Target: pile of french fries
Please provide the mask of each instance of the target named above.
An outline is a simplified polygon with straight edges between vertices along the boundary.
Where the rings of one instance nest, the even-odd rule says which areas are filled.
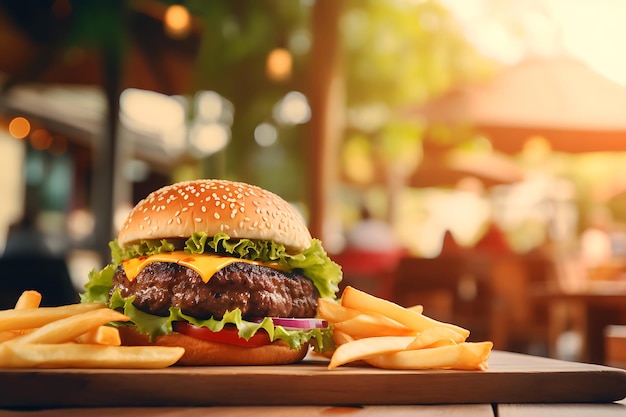
[[[319,299],[318,309],[319,315],[333,326],[336,349],[332,354],[328,368],[332,370],[342,365],[356,361],[363,361],[373,366],[388,369],[440,369],[483,370],[487,369],[489,356],[493,345],[492,342],[466,342],[469,331],[456,325],[440,322],[424,315],[422,306],[407,308],[348,286],[342,294],[341,304],[329,299]]]
[[[42,295],[36,291],[24,291],[16,302],[15,308],[0,311],[0,367],[9,368],[162,368],[174,364],[184,353],[184,348],[153,346],[121,346],[121,340],[117,328],[106,324],[113,322],[124,322],[130,320],[126,316],[99,303],[83,303],[52,307],[40,307]]]

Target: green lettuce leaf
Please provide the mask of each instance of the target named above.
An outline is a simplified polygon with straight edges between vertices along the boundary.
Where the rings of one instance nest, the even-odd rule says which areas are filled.
[[[335,348],[331,328],[320,329],[290,330],[280,326],[274,326],[270,318],[266,318],[260,323],[250,322],[242,319],[241,311],[237,309],[226,313],[220,321],[213,318],[205,319],[198,319],[185,314],[178,307],[171,307],[167,317],[153,315],[137,309],[133,304],[134,296],[125,298],[120,295],[120,290],[116,289],[110,299],[109,307],[122,312],[130,318],[130,322],[119,324],[124,325],[133,324],[138,332],[149,335],[151,341],[158,336],[172,333],[173,329],[172,322],[177,321],[185,321],[197,326],[206,327],[215,332],[219,332],[227,323],[237,326],[239,337],[249,340],[260,328],[267,332],[271,340],[282,340],[288,344],[291,349],[298,349],[307,342],[311,342],[316,351],[321,352]]]
[[[233,324],[238,328],[239,336],[247,340],[260,329],[264,329],[269,335],[271,340],[279,339],[284,341],[293,349],[298,349],[302,344],[310,341],[318,352],[333,349],[332,329],[309,329],[302,331],[289,330],[279,326],[274,327],[270,319],[265,319],[260,324],[243,320],[239,309],[229,312],[220,320],[212,319],[200,320],[185,314],[176,307],[171,307],[167,317],[153,315],[139,310],[132,304],[134,297],[123,298],[117,289],[110,297],[113,276],[117,265],[126,259],[180,250],[175,242],[163,240],[144,241],[121,249],[117,241],[110,242],[113,264],[107,266],[100,271],[92,271],[89,275],[89,280],[85,285],[85,292],[80,294],[81,302],[102,302],[112,308],[122,312],[130,318],[130,323],[136,326],[139,332],[149,335],[152,339],[158,336],[172,333],[172,321],[183,320],[195,325],[206,327],[214,331],[219,331],[227,324]],[[324,250],[319,240],[312,238],[310,247],[303,252],[296,254],[289,254],[284,245],[269,241],[255,241],[247,239],[232,240],[223,232],[211,238],[204,233],[195,233],[184,242],[184,251],[191,254],[210,252],[264,262],[275,262],[290,269],[300,269],[314,284],[322,297],[335,299],[342,276],[340,266],[333,262]]]
[[[115,241],[110,243],[114,263],[118,264],[127,259],[173,251],[177,249],[181,249],[190,254],[199,254],[207,252],[222,254],[249,260],[265,262],[276,262],[290,269],[300,269],[314,284],[323,298],[335,298],[338,290],[338,285],[342,278],[341,267],[330,259],[318,239],[312,239],[310,247],[301,253],[289,254],[284,245],[270,241],[259,241],[247,239],[232,239],[226,234],[222,232],[210,238],[206,233],[194,233],[184,244],[184,248],[176,248],[176,244],[165,239],[149,241],[145,241],[123,248]]]

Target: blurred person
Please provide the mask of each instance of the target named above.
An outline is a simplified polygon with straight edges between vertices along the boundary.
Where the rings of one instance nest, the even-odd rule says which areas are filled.
[[[360,213],[360,220],[346,232],[346,241],[347,247],[355,250],[359,250],[375,252],[396,252],[400,247],[391,227],[387,222],[373,217],[368,209],[363,207]]]
[[[37,229],[36,224],[36,215],[27,210],[21,219],[17,222],[10,226],[3,255],[5,257],[18,257],[24,255],[31,256],[52,257],[52,252],[50,248],[46,243],[44,234]]]
[[[36,290],[42,294],[41,306],[54,306],[78,302],[78,294],[72,283],[65,259],[55,255],[45,241],[45,235],[36,228],[36,210],[27,208],[22,219],[10,228],[4,252],[0,258],[0,309],[12,308],[23,291],[28,290]]]

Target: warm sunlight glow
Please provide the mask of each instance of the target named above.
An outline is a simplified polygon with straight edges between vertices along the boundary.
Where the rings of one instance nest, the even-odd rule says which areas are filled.
[[[573,55],[581,59],[598,72],[618,83],[626,86],[626,55],[623,50],[622,44],[626,34],[626,28],[623,19],[626,14],[626,2],[619,0],[604,0],[600,1],[580,0],[575,2],[564,0],[553,0],[550,4],[559,24],[562,28],[563,40],[566,49]]]
[[[440,3],[454,14],[463,27],[467,37],[481,52],[507,65],[512,65],[529,55],[555,56],[565,54],[569,54],[581,60],[600,73],[618,83],[626,86],[626,54],[622,52],[622,41],[626,36],[626,27],[623,23],[623,17],[626,13],[626,2],[619,0],[542,0],[531,2],[492,0],[439,0]]]

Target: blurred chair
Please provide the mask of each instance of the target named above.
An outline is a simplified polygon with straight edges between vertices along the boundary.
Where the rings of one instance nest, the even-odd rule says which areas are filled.
[[[393,282],[392,300],[404,306],[423,305],[424,314],[438,320],[451,322],[471,330],[470,340],[484,340],[488,337],[491,306],[491,263],[490,258],[479,254],[459,253],[444,254],[435,258],[403,257],[398,264]]]
[[[372,294],[386,299],[390,299],[393,286],[394,274],[398,261],[404,252],[399,250],[397,251],[379,252],[353,248],[349,248],[330,257],[342,267],[343,277],[340,287],[340,291],[349,285]]]
[[[550,346],[554,345],[557,335],[550,335],[549,316],[549,299],[537,295],[558,284],[556,268],[552,259],[540,253],[521,255],[509,254],[494,258],[492,284],[492,305],[491,328],[490,336],[496,349],[550,356]]]
[[[626,368],[626,325],[609,325],[605,330],[605,365],[623,368]]]
[[[24,290],[36,290],[42,294],[41,306],[53,306],[71,303],[78,301],[78,293],[73,286],[65,259],[55,257],[33,256],[20,255],[0,258],[0,309],[12,308],[19,297]]]

